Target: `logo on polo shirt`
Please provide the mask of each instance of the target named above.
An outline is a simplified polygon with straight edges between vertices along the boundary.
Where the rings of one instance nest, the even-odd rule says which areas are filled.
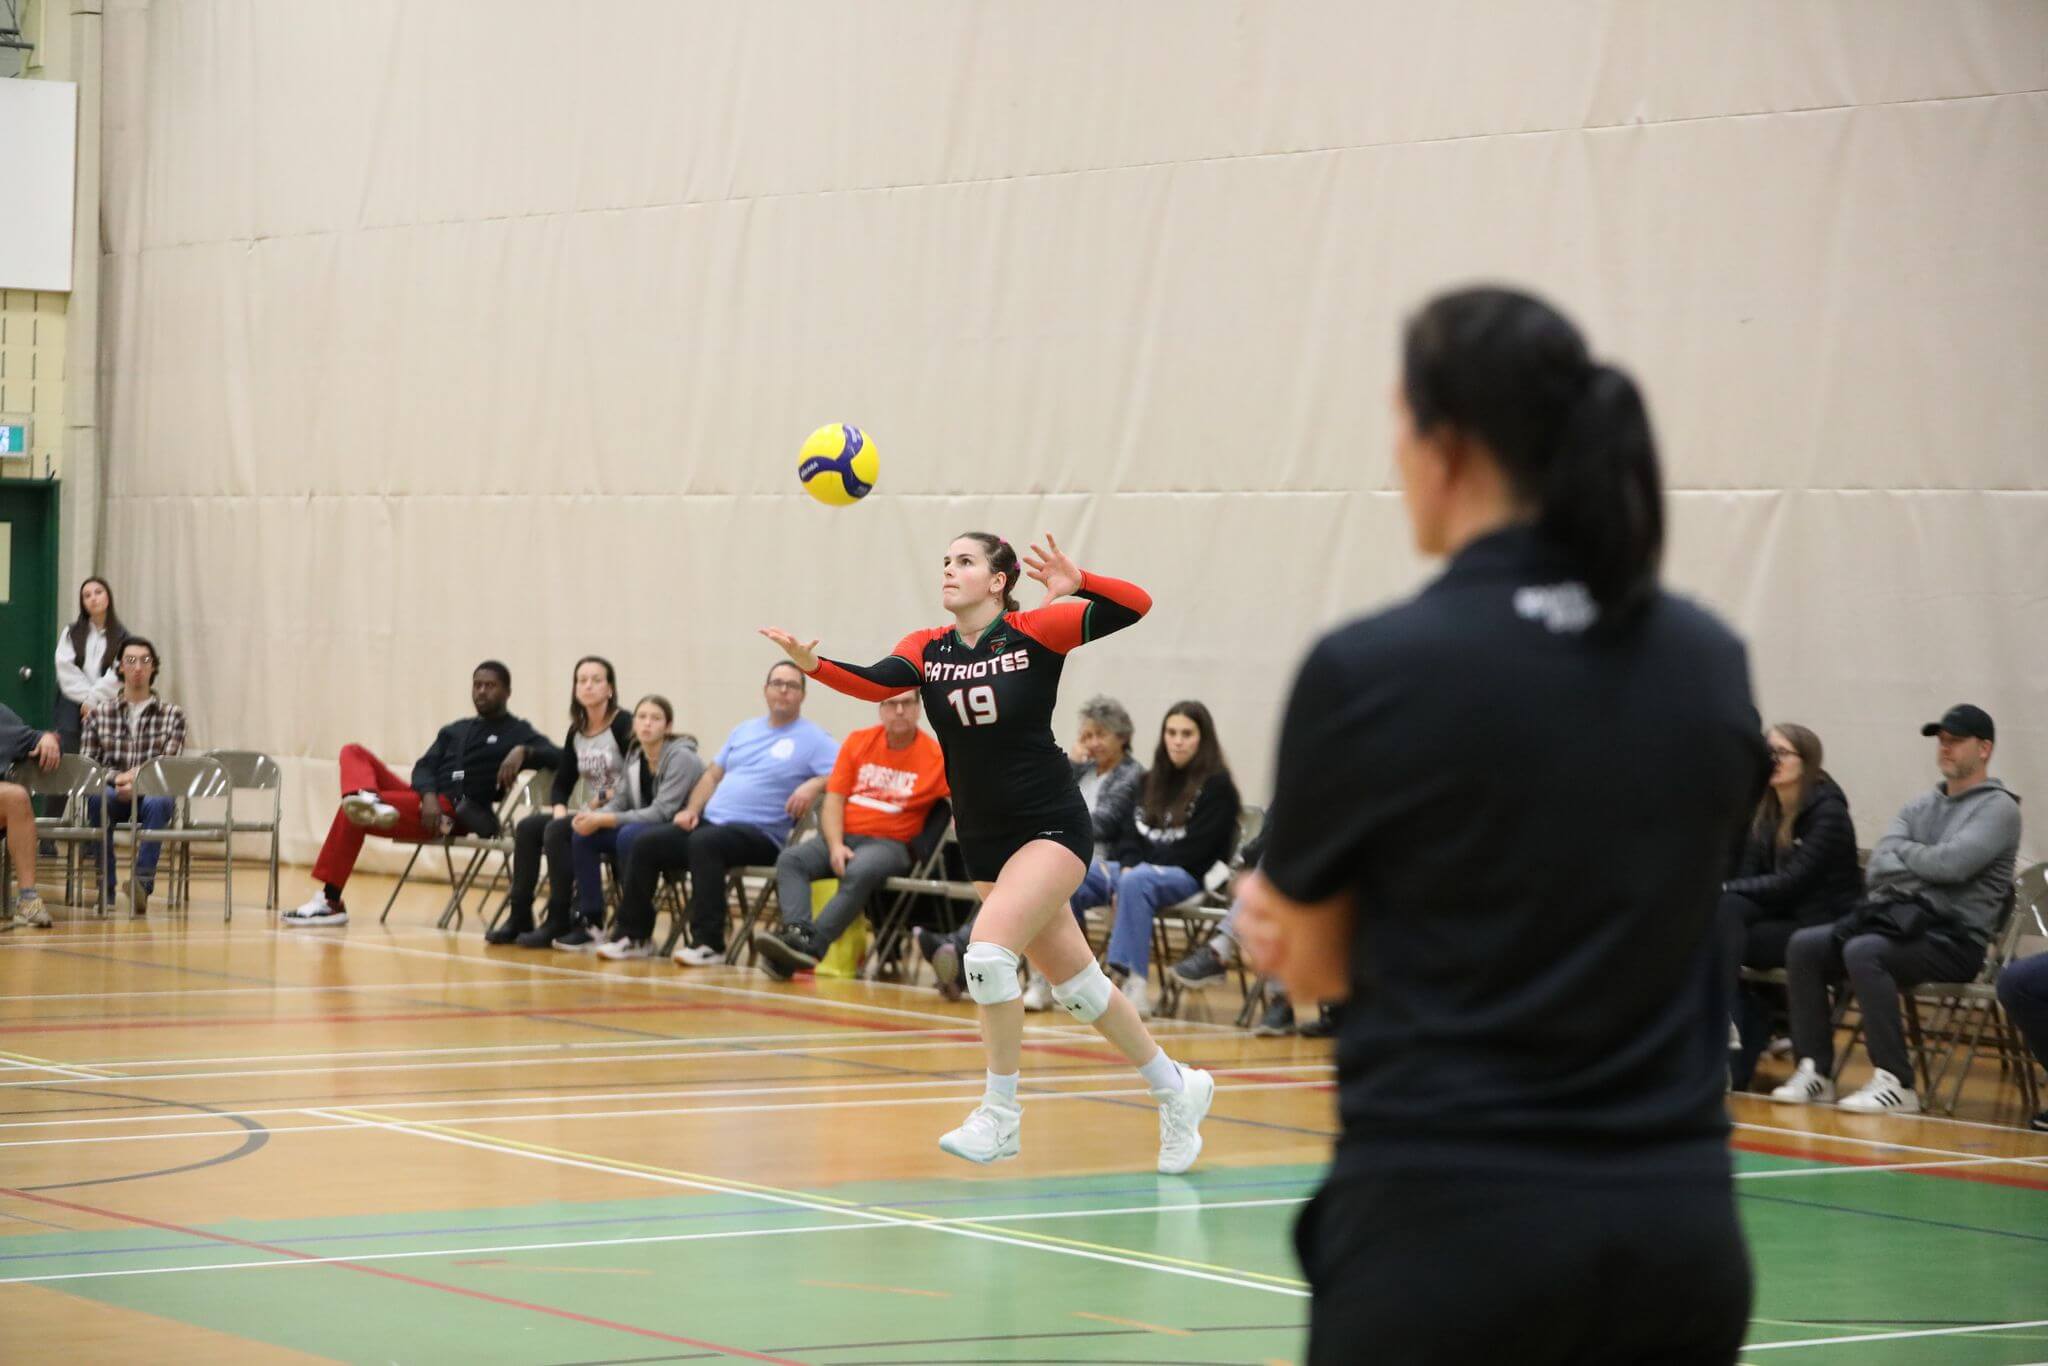
[[[1598,608],[1586,586],[1580,581],[1565,581],[1557,584],[1525,586],[1516,590],[1513,599],[1514,611],[1523,619],[1540,623],[1553,634],[1581,634],[1598,620]]]
[[[780,761],[789,759],[795,752],[795,744],[793,739],[785,737],[776,741],[769,751],[771,758]]]

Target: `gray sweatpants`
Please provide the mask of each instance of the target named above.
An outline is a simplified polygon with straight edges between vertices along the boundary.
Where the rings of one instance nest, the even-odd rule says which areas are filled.
[[[1890,1072],[1908,1087],[1914,1086],[1914,1072],[1904,1033],[1899,992],[1929,981],[1967,981],[1973,979],[1983,964],[1986,946],[1934,936],[1902,941],[1878,934],[1859,934],[1837,945],[1832,924],[1797,930],[1789,941],[1786,957],[1791,1029],[1796,1056],[1813,1058],[1822,1076],[1832,1072],[1834,1052],[1828,987],[1846,978],[1854,991],[1862,1013],[1865,1041],[1874,1066]]]
[[[837,892],[815,916],[815,933],[820,951],[840,937],[866,905],[871,894],[889,878],[906,874],[912,865],[909,847],[900,841],[852,834],[845,839],[852,852]],[[812,922],[810,883],[833,876],[826,840],[812,838],[785,848],[776,860],[777,888],[783,923]]]

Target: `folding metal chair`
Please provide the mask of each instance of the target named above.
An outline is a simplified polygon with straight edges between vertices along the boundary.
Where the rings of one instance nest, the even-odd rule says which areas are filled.
[[[880,893],[891,898],[877,924],[859,972],[864,980],[879,980],[890,963],[902,961],[901,943],[909,933],[909,919],[919,898],[935,898],[946,908],[979,906],[980,894],[973,882],[948,878],[947,851],[958,846],[957,832],[950,820],[929,854],[904,875],[884,881]],[[944,932],[951,933],[966,916],[954,916]]]
[[[269,838],[267,908],[274,911],[278,905],[281,816],[281,768],[272,757],[253,751],[215,749],[207,752],[227,771],[232,786],[236,789],[270,794],[269,813],[260,819],[240,818],[234,823],[237,834],[267,834]]]
[[[37,840],[54,842],[64,849],[65,869],[64,905],[74,905],[81,850],[89,848],[93,854],[95,915],[106,912],[106,875],[101,862],[108,811],[102,803],[99,822],[89,821],[85,797],[103,790],[107,774],[97,763],[79,754],[62,755],[56,768],[45,772],[32,759],[19,762],[8,771],[5,780],[25,787],[32,796],[61,796],[66,798],[61,815],[36,818]],[[4,841],[0,841],[0,899],[11,895],[14,870]]]
[[[1182,929],[1180,952],[1191,951],[1199,937],[1213,932],[1228,913],[1230,901],[1226,890],[1212,890],[1206,885],[1191,896],[1158,912],[1153,922],[1154,960],[1161,987],[1158,1015],[1176,1015],[1187,989],[1169,970],[1176,947],[1170,932],[1175,923]],[[1263,827],[1265,812],[1263,807],[1246,805],[1240,808],[1237,836],[1229,860],[1234,870],[1236,852],[1252,841]],[[1242,963],[1236,967],[1240,986],[1249,999],[1249,987]]]
[[[156,758],[136,771],[129,819],[116,829],[125,829],[131,840],[129,878],[133,883],[143,847],[149,843],[174,847],[177,865],[170,871],[171,908],[183,907],[189,900],[190,851],[196,844],[221,844],[224,922],[232,918],[233,785],[224,766],[211,756],[180,756]],[[145,798],[170,798],[176,804],[169,826],[151,830],[141,825]],[[194,801],[220,799],[223,811],[219,820],[194,814]]]
[[[486,837],[469,834],[445,834],[431,841],[409,840],[394,841],[414,844],[414,850],[380,914],[380,923],[384,923],[424,850],[431,844],[441,850],[452,891],[436,922],[438,929],[460,928],[464,917],[463,903],[486,862],[494,855],[500,860],[484,893],[484,905],[509,867],[514,850],[510,829],[532,798],[537,771],[521,771],[496,808],[498,835]],[[459,872],[452,854],[459,849],[470,855]]]
[[[728,965],[737,965],[744,954],[750,963],[756,955],[752,941],[752,928],[759,923],[773,928],[780,924],[779,901],[775,866],[771,865],[753,865],[730,869],[727,875],[728,911],[738,910],[737,924],[730,928],[726,959]],[[783,845],[785,849],[820,835],[819,802],[814,802],[803,818],[795,823]],[[755,884],[755,889],[750,895],[749,882]]]

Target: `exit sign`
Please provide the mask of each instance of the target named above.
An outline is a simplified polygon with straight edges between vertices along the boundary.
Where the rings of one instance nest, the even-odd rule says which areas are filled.
[[[25,420],[8,417],[0,419],[0,457],[13,458],[28,456],[29,429]]]

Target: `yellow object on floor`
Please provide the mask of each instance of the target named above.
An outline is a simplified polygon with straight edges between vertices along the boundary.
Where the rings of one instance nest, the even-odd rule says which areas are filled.
[[[867,950],[870,938],[870,927],[864,915],[856,918],[842,935],[832,944],[815,969],[815,977],[851,979],[856,977]],[[822,879],[811,884],[812,911],[814,918],[839,890],[838,879]]]

